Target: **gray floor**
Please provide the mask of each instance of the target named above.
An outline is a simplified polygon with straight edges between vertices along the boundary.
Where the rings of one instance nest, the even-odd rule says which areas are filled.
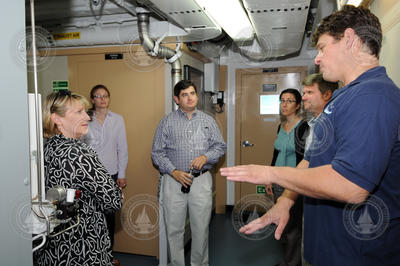
[[[210,266],[240,266],[244,265],[249,266],[272,266],[278,264],[281,257],[281,253],[279,243],[271,236],[262,240],[249,240],[244,238],[237,234],[232,225],[231,214],[227,212],[225,215],[220,214],[216,214],[213,218],[210,225],[210,243],[209,248]],[[115,257],[119,259],[121,266],[129,266],[133,265],[138,266],[151,266],[158,265],[158,260],[154,257],[136,255],[120,253],[114,253]],[[186,265],[190,265],[190,251],[186,255]]]

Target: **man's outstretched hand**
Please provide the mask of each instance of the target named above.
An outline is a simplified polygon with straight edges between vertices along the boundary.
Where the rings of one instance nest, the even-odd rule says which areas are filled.
[[[240,165],[240,166],[221,168],[220,171],[222,176],[226,176],[228,180],[233,181],[247,182],[255,184],[261,184],[268,185],[272,183],[272,167],[268,166],[254,165]]]
[[[290,209],[294,202],[292,200],[280,197],[275,205],[265,214],[261,217],[240,228],[239,232],[246,234],[251,234],[262,228],[271,224],[276,224],[277,226],[275,233],[275,239],[279,240],[289,220],[290,215],[289,213]]]

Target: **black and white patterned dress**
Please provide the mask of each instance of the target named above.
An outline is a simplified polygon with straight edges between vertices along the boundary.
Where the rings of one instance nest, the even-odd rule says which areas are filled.
[[[35,255],[38,265],[65,266],[80,265],[112,265],[112,256],[110,250],[110,241],[104,215],[104,212],[116,211],[122,207],[121,191],[100,162],[94,150],[79,140],[64,137],[63,135],[57,135],[50,138],[46,144],[44,150],[46,190],[58,185],[83,191],[79,200],[79,208],[80,222],[79,226],[60,235],[53,238],[49,238],[44,247],[39,250]]]

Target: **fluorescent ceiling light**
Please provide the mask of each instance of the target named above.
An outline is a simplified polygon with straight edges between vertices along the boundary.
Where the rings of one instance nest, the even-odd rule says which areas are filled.
[[[253,28],[248,18],[246,13],[241,4],[239,0],[195,0],[200,7],[205,11],[207,15],[213,19],[219,26],[223,28],[228,35],[234,40],[251,39],[254,33]]]
[[[341,9],[344,5],[348,4],[346,5],[352,5],[357,7],[358,6],[364,1],[362,0],[338,0],[338,9]]]
[[[359,6],[363,0],[348,0],[347,3],[349,5]]]

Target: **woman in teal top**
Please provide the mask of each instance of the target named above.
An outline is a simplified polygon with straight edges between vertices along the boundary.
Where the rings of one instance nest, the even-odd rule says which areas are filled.
[[[278,134],[274,144],[274,153],[271,166],[287,166],[296,167],[299,162],[303,159],[305,142],[308,131],[308,125],[306,121],[302,120],[299,115],[301,107],[301,96],[298,90],[294,89],[285,89],[280,95],[280,112],[283,118],[281,123],[278,128]],[[291,217],[281,237],[281,242],[283,253],[283,257],[282,262],[278,265],[289,265],[294,266],[301,265],[301,249],[302,227],[302,221],[303,203],[300,197],[292,208],[290,212]],[[275,201],[281,196],[284,188],[274,184],[272,187]]]

